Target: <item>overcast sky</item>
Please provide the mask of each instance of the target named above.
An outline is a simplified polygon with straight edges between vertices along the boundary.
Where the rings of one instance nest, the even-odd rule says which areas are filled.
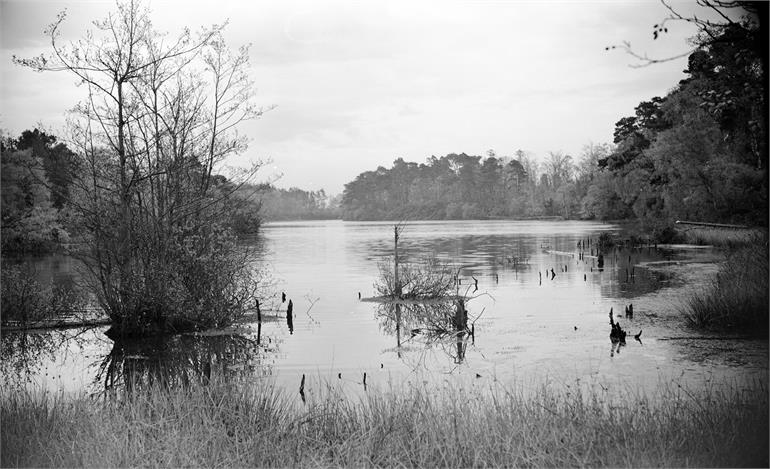
[[[245,124],[241,130],[252,138],[248,153],[229,162],[235,166],[257,158],[273,160],[261,177],[283,174],[276,185],[337,193],[361,172],[391,165],[397,157],[416,162],[453,152],[483,155],[491,148],[501,157],[522,149],[541,159],[550,151],[562,151],[577,158],[584,144],[611,142],[615,121],[632,113],[637,103],[666,93],[682,78],[687,59],[641,68],[631,68],[634,59],[620,51],[605,51],[606,46],[629,40],[637,50],[659,58],[688,51],[687,38],[695,33],[690,25],[670,22],[668,35],[653,42],[651,28],[669,13],[661,3],[650,1],[486,1],[482,2],[316,1],[155,0],[149,3],[157,29],[176,34],[186,25],[192,28],[230,20],[225,36],[232,47],[252,42],[251,57],[258,104],[278,106],[259,120]],[[37,73],[11,64],[11,55],[27,57],[50,51],[42,31],[66,6],[65,38],[75,39],[115,6],[111,1],[0,1],[0,126],[14,136],[41,123],[54,134],[63,135],[65,112],[84,96],[72,77],[62,73]],[[698,11],[693,2],[670,2],[681,12]]]

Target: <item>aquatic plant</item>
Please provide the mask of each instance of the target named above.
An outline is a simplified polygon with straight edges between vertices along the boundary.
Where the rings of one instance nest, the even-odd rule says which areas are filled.
[[[434,257],[430,257],[419,262],[399,263],[397,279],[395,274],[396,264],[391,260],[381,261],[378,265],[379,277],[373,286],[378,295],[393,297],[397,296],[403,299],[430,299],[445,298],[454,293],[456,284],[457,272],[450,264],[441,261]]]

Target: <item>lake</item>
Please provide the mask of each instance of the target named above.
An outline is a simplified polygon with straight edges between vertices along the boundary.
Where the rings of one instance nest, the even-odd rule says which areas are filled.
[[[225,331],[184,335],[127,343],[115,343],[103,334],[106,328],[3,334],[2,385],[47,389],[52,392],[97,392],[142,381],[163,380],[180,383],[219,376],[256,383],[269,382],[295,389],[304,373],[312,383],[337,383],[358,392],[363,388],[365,372],[368,386],[389,386],[404,383],[462,383],[477,387],[495,383],[581,383],[608,389],[651,390],[660,385],[684,384],[699,386],[725,383],[732,386],[768,380],[768,341],[706,335],[687,330],[679,308],[683,298],[706,286],[722,254],[711,249],[676,246],[611,249],[605,253],[604,269],[599,270],[589,248],[581,259],[577,242],[595,241],[602,232],[617,233],[620,227],[596,222],[558,221],[439,221],[406,223],[399,242],[400,262],[418,261],[432,255],[452,264],[460,271],[459,291],[473,297],[466,305],[475,336],[438,336],[408,320],[396,327],[391,307],[358,299],[374,296],[379,262],[393,256],[393,223],[334,221],[267,223],[261,240],[251,248],[272,281],[264,286],[263,323],[249,322]],[[35,265],[41,278],[70,283],[76,275],[75,262],[59,256],[25,260]],[[609,308],[629,335],[625,347],[610,342]],[[288,299],[293,303],[292,321],[286,319]],[[621,317],[630,303],[634,312],[633,318]]]

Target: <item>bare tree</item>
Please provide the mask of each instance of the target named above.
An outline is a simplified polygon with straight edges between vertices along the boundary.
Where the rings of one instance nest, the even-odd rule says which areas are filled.
[[[551,185],[557,188],[561,185],[572,181],[574,174],[574,167],[571,156],[567,155],[560,151],[556,152],[549,152],[548,156],[543,163],[544,174],[547,174]]]
[[[246,265],[223,225],[227,207],[222,201],[239,186],[216,174],[217,166],[228,157],[246,150],[246,141],[235,130],[245,120],[258,118],[263,111],[253,105],[253,86],[248,74],[248,47],[230,51],[221,35],[225,25],[215,25],[194,35],[187,28],[173,40],[153,29],[149,11],[137,1],[117,2],[117,10],[100,21],[77,42],[60,44],[60,28],[67,15],[63,11],[46,31],[54,53],[30,59],[14,58],[15,62],[38,71],[63,71],[75,76],[87,92],[87,98],[73,109],[69,120],[70,139],[78,150],[80,173],[75,183],[78,189],[69,201],[81,218],[89,265],[98,282],[101,302],[113,320],[123,331],[144,330],[149,327],[172,328],[201,328],[226,322],[247,302],[248,293],[241,281]],[[216,306],[218,314],[205,314],[204,309]],[[246,176],[253,175],[260,165],[256,163]],[[217,279],[228,274],[232,280]]]
[[[607,46],[605,50],[621,49],[638,61],[630,67],[638,68],[688,57],[699,48],[718,40],[721,30],[727,27],[755,24],[766,30],[767,26],[768,3],[763,1],[696,0],[696,4],[704,9],[704,14],[710,14],[718,19],[710,20],[701,15],[695,14],[688,16],[679,12],[665,0],[661,0],[661,4],[668,10],[669,14],[658,23],[653,25],[652,32],[653,40],[659,39],[662,34],[668,34],[669,23],[676,22],[688,23],[696,26],[698,32],[696,37],[691,41],[692,46],[680,53],[662,57],[651,57],[646,53],[634,49],[629,41],[624,41],[619,44]]]

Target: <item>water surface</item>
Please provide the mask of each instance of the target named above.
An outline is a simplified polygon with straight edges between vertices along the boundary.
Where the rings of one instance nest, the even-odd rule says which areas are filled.
[[[25,334],[3,334],[3,381],[53,390],[96,392],[132,381],[182,383],[217,375],[259,383],[270,382],[297,387],[302,373],[316,381],[341,383],[359,389],[367,372],[367,384],[463,382],[467,383],[590,382],[612,387],[651,390],[663,383],[700,385],[715,381],[742,384],[767,377],[767,341],[707,337],[685,329],[679,308],[683,297],[705,286],[721,254],[709,249],[657,248],[613,249],[606,252],[604,269],[599,271],[593,249],[601,232],[618,232],[617,226],[589,222],[500,221],[409,222],[404,228],[399,245],[401,262],[417,261],[432,255],[452,264],[460,271],[460,292],[473,297],[466,305],[476,334],[460,338],[413,331],[421,326],[413,321],[397,325],[387,306],[358,300],[376,295],[373,285],[378,279],[378,263],[393,255],[393,223],[321,221],[266,224],[263,241],[255,248],[259,261],[273,276],[262,305],[266,322],[242,324],[235,332],[189,335],[130,343],[114,343],[103,335],[104,328]],[[609,308],[629,334],[625,347],[610,343]],[[294,315],[288,322],[282,292],[293,302]],[[628,304],[633,304],[634,318],[620,317]],[[577,245],[592,240],[582,260]],[[61,278],[63,261],[59,259],[54,277]],[[42,272],[52,259],[38,259]],[[631,336],[642,331],[639,342]]]

